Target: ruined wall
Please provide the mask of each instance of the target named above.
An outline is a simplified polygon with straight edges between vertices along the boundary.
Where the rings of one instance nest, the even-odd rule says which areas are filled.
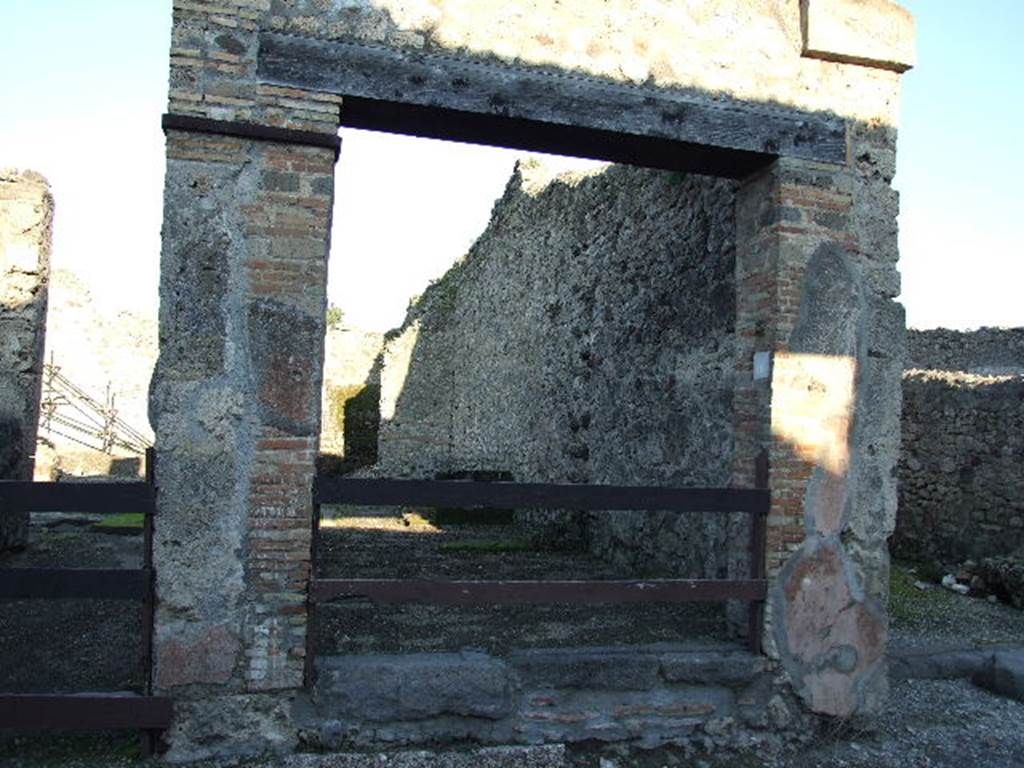
[[[0,479],[32,480],[43,358],[53,214],[53,201],[46,178],[31,171],[20,172],[10,169],[0,171]],[[0,515],[0,550],[25,544],[27,535],[28,514],[14,516],[6,511]]]
[[[379,427],[380,376],[378,360],[383,348],[383,334],[350,327],[329,328],[325,340],[324,376],[320,441],[320,453],[342,460],[343,464],[336,463],[331,469],[349,469],[374,463],[377,457],[377,435]]]
[[[1024,328],[960,332],[945,330],[908,332],[908,369],[903,376],[903,444],[899,468],[899,512],[892,546],[899,555],[951,563],[1009,553],[1024,544],[1024,399]]]
[[[941,328],[932,330],[909,330],[907,334],[907,350],[906,369],[957,371],[984,376],[1024,375],[1024,328],[986,328],[969,331],[958,331]]]
[[[431,476],[475,470],[504,471],[521,481],[696,486],[728,486],[732,464],[732,371],[735,300],[734,267],[734,185],[721,180],[618,166],[556,178],[539,163],[520,164],[495,210],[489,226],[462,262],[425,292],[384,354],[380,469],[389,476]],[[627,512],[593,516],[583,537],[596,552],[645,570],[700,571],[720,542],[700,535],[686,516]],[[548,542],[566,538],[563,524],[543,532]]]
[[[101,403],[109,387],[119,417],[151,442],[152,434],[148,419],[148,389],[157,354],[156,307],[149,313],[120,310],[95,302],[86,285],[72,269],[53,269],[51,277],[46,325],[45,363],[53,363],[73,384]],[[115,472],[142,471],[142,456],[123,447],[115,447],[110,455],[83,446],[74,439],[82,436],[55,423],[53,430],[47,430],[44,418],[40,424],[40,435],[35,472],[36,479],[49,480],[64,475],[100,475]],[[67,406],[58,406],[58,412],[69,414]]]

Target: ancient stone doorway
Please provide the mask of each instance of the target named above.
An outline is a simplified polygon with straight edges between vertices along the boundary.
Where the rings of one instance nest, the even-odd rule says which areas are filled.
[[[337,125],[416,130],[427,135],[563,150],[675,171],[713,173],[740,180],[736,206],[735,486],[751,485],[757,457],[768,451],[772,504],[765,555],[772,575],[766,640],[773,679],[795,693],[814,711],[841,716],[870,710],[884,692],[886,538],[892,525],[900,353],[891,180],[898,71],[908,67],[908,19],[887,3],[854,4],[864,16],[849,35],[819,3],[716,7],[714,18],[650,17],[631,21],[647,52],[627,55],[608,43],[614,8],[569,22],[562,7],[539,0],[513,22],[488,4],[468,26],[459,14],[433,17],[384,0],[319,11],[296,4],[241,0],[228,8],[199,2],[176,4],[168,131],[168,164],[161,297],[161,354],[152,394],[161,472],[156,554],[158,578],[156,685],[178,697],[172,742],[178,758],[293,744],[299,728],[293,695],[301,688],[306,635],[306,599],[325,305],[324,274]],[[749,47],[711,31],[722,18],[749,32]],[[612,709],[634,706],[626,695],[608,694]],[[555,38],[546,31],[559,25],[578,31]],[[416,733],[398,728],[398,740],[416,740]]]
[[[735,291],[735,184],[706,177],[604,164],[558,177],[541,160],[521,162],[495,208],[493,219],[466,256],[425,290],[385,341],[352,327],[329,331],[321,441],[327,474],[371,477],[725,488],[732,482]],[[734,560],[730,569],[725,518],[645,512],[502,511],[506,526],[458,532],[441,527],[391,526],[358,510],[365,526],[384,525],[376,538],[361,530],[367,561],[353,556],[343,531],[329,529],[325,535],[335,554],[322,564],[337,578],[359,576],[345,568],[361,563],[382,578],[388,574],[374,540],[427,544],[442,572],[450,569],[436,559],[448,552],[468,553],[465,535],[534,560],[547,550],[564,571],[573,554],[593,556],[591,571],[618,570],[620,577],[723,579],[748,573],[749,518],[735,519]],[[662,628],[647,640],[730,635],[721,618],[696,620],[666,610],[647,617]],[[374,251],[349,245],[352,235],[334,245],[335,259],[374,258]],[[603,632],[603,642],[643,642],[623,613],[618,637]],[[358,381],[339,369],[342,349],[359,372]],[[516,558],[508,551],[477,578],[501,579],[492,567]],[[385,560],[408,578],[416,571],[400,557]],[[435,514],[434,509],[409,509],[405,520]],[[453,624],[438,612],[433,630]],[[590,573],[585,561],[578,562],[579,579]],[[454,647],[484,643],[467,636]],[[390,215],[396,224],[405,218],[397,208]],[[331,519],[328,527],[349,525],[340,519]],[[345,147],[338,177],[344,179]]]

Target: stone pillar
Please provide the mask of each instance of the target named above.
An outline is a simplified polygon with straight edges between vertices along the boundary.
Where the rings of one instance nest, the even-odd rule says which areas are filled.
[[[886,692],[884,658],[888,564],[886,542],[895,517],[895,467],[899,446],[899,389],[903,326],[902,308],[891,300],[895,267],[895,196],[876,168],[866,173],[861,161],[849,168],[780,159],[767,171],[743,184],[737,205],[737,439],[736,484],[752,485],[756,455],[765,448],[769,454],[772,506],[768,524],[767,561],[771,579],[765,647],[781,661],[797,692],[814,712],[844,717],[874,712]],[[863,150],[877,159],[893,139],[884,133],[873,148],[866,138]],[[875,212],[868,221],[861,218],[868,201]]]
[[[270,4],[264,0],[243,0],[228,5],[204,0],[174,1],[160,293],[160,354],[151,385],[150,412],[156,435],[158,500],[154,547],[158,604],[155,619],[154,688],[175,699],[175,720],[167,736],[172,762],[290,748],[297,738],[290,707],[303,683],[312,516],[311,495],[320,424],[327,267],[340,97],[262,84],[256,76],[257,20]]]
[[[0,480],[32,480],[42,379],[53,213],[53,199],[46,179],[33,171],[1,170],[0,175]],[[28,512],[18,515],[0,513],[0,551],[26,545],[28,531]]]
[[[155,679],[158,690],[176,697],[175,725],[170,735],[173,758],[195,758],[211,752],[230,754],[234,749],[255,750],[291,742],[287,695],[303,685],[311,526],[311,491],[318,440],[326,300],[326,269],[332,200],[334,152],[324,149],[170,130],[168,134],[161,282],[160,354],[150,395],[158,452],[158,512],[155,547],[159,602],[156,620]]]

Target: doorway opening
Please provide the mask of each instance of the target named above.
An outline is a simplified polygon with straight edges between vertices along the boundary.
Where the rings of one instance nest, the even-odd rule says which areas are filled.
[[[319,477],[321,491],[339,478],[366,482],[403,480],[610,486],[729,488],[732,479],[735,312],[735,182],[695,174],[547,157],[442,142],[345,131],[337,175]],[[722,580],[748,577],[750,517],[713,511],[682,514],[667,508],[528,505],[456,507],[439,503],[323,505],[314,556],[316,580],[346,582],[316,608],[311,655],[443,652],[474,648],[502,657],[525,648],[634,645],[682,641],[723,641],[733,636],[723,602],[591,602],[574,597],[548,604],[453,605],[451,600],[396,601],[352,592],[352,581],[525,581]]]

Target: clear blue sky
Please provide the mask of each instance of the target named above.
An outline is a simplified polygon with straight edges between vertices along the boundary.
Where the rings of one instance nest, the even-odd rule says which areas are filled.
[[[1024,36],[1024,0],[906,0],[902,4],[915,14],[918,24],[918,67],[905,75],[896,185],[901,193],[901,271],[909,324],[921,326],[973,327],[986,324],[1024,326],[1024,230],[1021,219],[1024,214],[1024,128],[1024,59],[1020,50]]]
[[[165,107],[170,0],[6,0],[0,7],[5,44],[0,50],[0,166],[33,167],[50,177],[58,204],[54,264],[84,272],[98,299],[125,306],[153,306],[156,302],[163,154],[159,118]],[[1024,0],[905,0],[918,19],[919,66],[905,77],[897,186],[902,195],[901,267],[908,320],[915,326],[1024,325],[1024,303],[1021,299],[1024,241],[1017,218],[1024,212],[1024,162],[1019,147],[1024,106],[1020,41],[1024,34]],[[388,318],[398,316],[408,294],[466,247],[481,226],[511,167],[511,156],[491,151],[460,150],[424,152],[400,141],[386,146],[366,136],[352,136],[343,149],[336,221],[347,230],[334,241],[351,251],[333,252],[331,296],[345,304],[371,294],[374,272],[349,270],[355,263],[378,267],[392,282],[398,274],[407,278]],[[409,218],[406,226],[376,224],[363,207],[376,196]],[[410,233],[433,229],[433,252]],[[427,204],[435,200],[452,215],[446,223]],[[464,183],[438,191],[441,182],[458,176]]]

